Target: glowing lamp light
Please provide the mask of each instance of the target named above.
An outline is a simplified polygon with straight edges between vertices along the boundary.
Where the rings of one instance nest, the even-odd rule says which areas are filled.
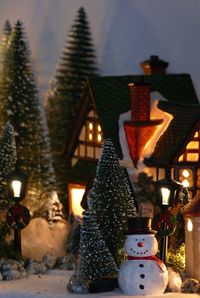
[[[183,177],[188,178],[190,174],[188,170],[185,169],[185,171],[184,169],[182,173]]]
[[[162,201],[162,205],[169,205],[170,194],[170,190],[168,188],[162,187],[161,190]]]
[[[193,224],[191,220],[192,219],[188,219],[187,225],[187,229],[190,233],[193,229]]]
[[[27,178],[25,174],[21,172],[16,170],[16,171],[10,173],[7,177],[7,188],[8,196],[11,200],[12,199],[19,201],[23,200],[25,198],[27,182]]]
[[[21,193],[22,182],[18,180],[13,180],[11,183],[11,185],[13,189],[13,194],[15,198],[19,198]]]
[[[183,187],[188,188],[190,185],[188,180],[186,179],[185,178],[182,182]]]

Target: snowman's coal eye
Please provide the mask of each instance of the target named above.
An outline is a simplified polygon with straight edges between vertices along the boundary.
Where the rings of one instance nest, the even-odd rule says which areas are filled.
[[[135,241],[138,241],[138,239],[135,239]]]
[[[142,239],[142,241],[145,241],[145,239]]]

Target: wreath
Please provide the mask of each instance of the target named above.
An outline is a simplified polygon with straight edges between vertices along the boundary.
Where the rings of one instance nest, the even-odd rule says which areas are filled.
[[[9,208],[6,216],[7,224],[12,228],[16,230],[20,230],[26,227],[28,224],[30,220],[30,215],[29,211],[25,206],[18,204],[17,204],[12,207]]]
[[[154,226],[157,231],[159,236],[164,237],[165,237],[169,236],[173,234],[175,230],[177,225],[177,221],[176,216],[169,211],[165,211],[167,212],[162,212],[157,214],[154,218]],[[165,229],[163,229],[163,223],[166,222],[167,228]]]

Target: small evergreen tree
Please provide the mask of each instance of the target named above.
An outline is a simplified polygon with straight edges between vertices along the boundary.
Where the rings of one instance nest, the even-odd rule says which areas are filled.
[[[81,227],[80,248],[80,274],[83,279],[88,280],[96,280],[100,279],[104,277],[111,277],[116,276],[117,271],[117,267],[115,262],[110,252],[107,247],[105,242],[101,234],[99,227],[97,223],[97,218],[93,209],[84,212],[83,222]]]
[[[12,124],[17,134],[16,139],[16,143],[18,162],[22,171],[26,173],[29,178],[28,195],[31,194],[31,189],[34,188],[38,190],[38,197],[43,192],[51,191],[55,189],[55,179],[50,151],[50,145],[47,132],[47,128],[42,107],[38,93],[33,73],[29,50],[25,36],[22,21],[17,21],[15,26],[13,29],[9,39],[8,46],[4,61],[3,70],[3,76],[1,79],[0,102],[6,105],[7,114],[5,115],[4,124],[9,120]]]
[[[76,114],[80,99],[80,95],[83,85],[83,80],[90,76],[95,76],[98,72],[96,64],[96,59],[89,25],[85,11],[82,6],[79,10],[71,29],[62,54],[59,65],[48,96],[46,106],[46,112],[53,155],[55,172],[57,178],[59,191],[62,196],[66,193],[66,163],[62,152],[69,134],[69,132],[72,127],[74,117]],[[63,197],[63,202],[67,199]]]
[[[100,230],[108,248],[116,261],[116,262],[120,261],[121,257],[120,251],[123,247],[125,238],[125,233],[127,230],[127,218],[136,216],[136,210],[134,204],[134,200],[127,173],[124,168],[120,166],[118,157],[114,147],[110,139],[106,139],[104,143],[102,153],[98,163],[96,175],[92,189],[90,192],[90,199],[88,202],[96,212]]]
[[[11,124],[8,123],[5,128],[3,132],[3,134],[0,140],[0,206],[4,208],[8,208],[12,203],[8,197],[7,195],[6,182],[6,178],[9,173],[15,170],[15,168],[17,157],[16,152],[15,139],[14,130]]]

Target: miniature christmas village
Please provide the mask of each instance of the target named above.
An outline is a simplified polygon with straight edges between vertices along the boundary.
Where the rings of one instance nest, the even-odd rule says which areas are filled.
[[[22,278],[32,274],[44,274],[51,269],[71,270],[71,278],[66,286],[70,293],[81,294],[111,291],[118,288],[126,295],[161,295],[166,292],[200,293],[199,236],[200,144],[200,105],[191,78],[189,74],[167,74],[167,68],[169,63],[154,55],[139,64],[144,72],[140,75],[114,76],[100,76],[98,68],[88,20],[85,10],[82,6],[78,11],[71,29],[44,107],[39,96],[33,71],[30,50],[22,21],[17,21],[12,28],[9,21],[5,22],[0,47],[0,176],[0,275],[2,281]],[[37,260],[27,256],[21,244],[24,233],[39,217],[51,228],[59,222],[66,228],[65,250],[62,256],[47,251]]]

